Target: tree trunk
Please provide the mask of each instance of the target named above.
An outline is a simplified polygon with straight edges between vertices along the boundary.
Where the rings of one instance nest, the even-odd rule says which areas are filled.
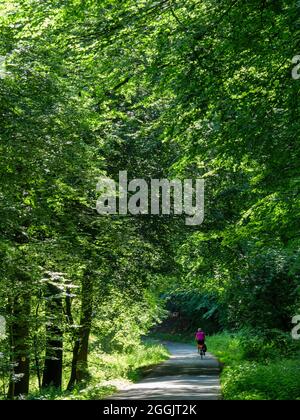
[[[57,388],[61,388],[62,382],[63,354],[63,331],[60,325],[62,318],[63,306],[61,292],[57,287],[51,284],[48,284],[48,296],[46,308],[46,315],[48,319],[48,324],[46,328],[46,351],[42,387],[44,388],[49,386],[53,386]]]
[[[8,393],[8,398],[11,399],[23,395],[27,395],[29,391],[30,365],[30,355],[29,332],[30,302],[30,295],[26,292],[12,299],[10,306],[12,318],[9,337],[10,341],[12,370]]]
[[[82,285],[82,296],[81,311],[80,328],[75,340],[73,351],[72,367],[70,380],[68,386],[69,391],[77,383],[82,381],[88,379],[89,375],[88,370],[88,347],[92,321],[93,303],[93,279],[88,275],[86,275],[83,280]]]

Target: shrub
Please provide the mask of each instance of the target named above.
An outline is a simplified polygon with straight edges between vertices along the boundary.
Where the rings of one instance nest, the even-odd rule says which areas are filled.
[[[279,359],[283,357],[288,357],[294,355],[299,345],[292,339],[290,334],[277,330],[261,331],[251,330],[243,330],[238,334],[240,345],[244,354],[244,359],[249,360],[263,361]]]
[[[253,362],[247,362],[225,369],[223,379],[223,394],[225,399],[230,400],[243,400],[247,399],[272,400],[295,400],[300,398],[300,366],[298,360],[283,360],[276,362],[271,362],[266,364]]]

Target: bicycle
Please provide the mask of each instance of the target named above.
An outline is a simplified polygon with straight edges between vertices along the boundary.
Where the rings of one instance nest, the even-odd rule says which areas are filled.
[[[204,344],[198,344],[198,352],[201,357],[202,360],[205,355]]]

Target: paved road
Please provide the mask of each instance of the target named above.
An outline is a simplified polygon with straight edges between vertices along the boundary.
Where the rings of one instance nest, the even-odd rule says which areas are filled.
[[[170,359],[153,369],[149,375],[138,383],[129,385],[109,399],[121,399],[138,400],[142,399],[149,400],[188,400],[192,399],[197,400],[219,400],[221,395],[219,377],[219,363],[209,352],[203,361],[196,351],[195,346],[186,344],[172,343],[164,343],[168,348],[171,355]]]

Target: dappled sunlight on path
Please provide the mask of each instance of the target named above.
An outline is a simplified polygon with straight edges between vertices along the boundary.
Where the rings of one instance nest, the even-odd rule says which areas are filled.
[[[153,369],[149,375],[141,381],[135,384],[129,385],[121,391],[112,397],[112,399],[143,399],[150,400],[154,399],[159,400],[187,400],[191,399],[198,400],[215,400],[220,399],[219,363],[209,352],[203,361],[197,353],[196,348],[188,344],[172,343],[166,343],[171,355],[170,359]]]

